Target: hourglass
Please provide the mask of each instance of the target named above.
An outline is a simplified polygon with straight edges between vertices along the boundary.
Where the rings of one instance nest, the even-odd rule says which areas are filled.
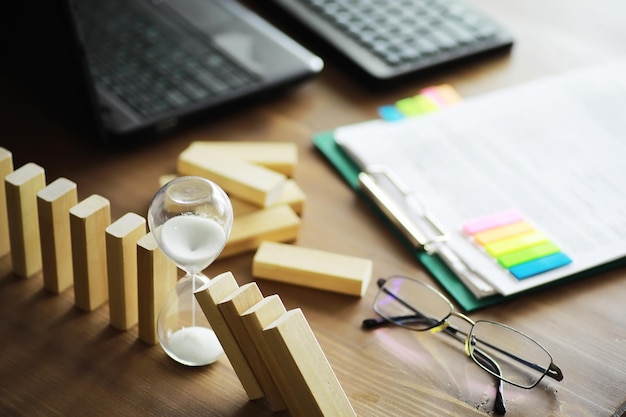
[[[170,259],[185,273],[168,296],[159,313],[157,321],[157,331],[159,342],[166,353],[177,362],[191,366],[207,365],[216,361],[223,352],[221,345],[196,300],[194,294],[211,280],[201,272],[216,259],[223,249],[229,236],[233,220],[232,206],[225,192],[216,184],[202,177],[187,176],[175,179],[166,184],[156,193],[149,207],[148,216],[149,227],[160,249]]]

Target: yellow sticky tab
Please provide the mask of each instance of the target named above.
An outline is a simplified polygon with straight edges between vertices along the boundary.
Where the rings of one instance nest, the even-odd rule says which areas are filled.
[[[488,253],[495,257],[498,257],[507,253],[514,252],[520,250],[546,242],[548,239],[546,235],[538,231],[532,231],[534,232],[527,233],[513,237],[495,241],[484,246]]]

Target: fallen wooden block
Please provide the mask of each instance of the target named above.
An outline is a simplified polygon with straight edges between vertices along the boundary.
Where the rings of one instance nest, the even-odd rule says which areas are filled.
[[[293,391],[301,404],[299,408],[301,414],[291,410],[294,417],[331,417],[338,416],[347,417],[357,416],[300,308],[286,312],[272,323],[264,328],[262,335],[269,347],[275,360],[280,362],[285,378],[289,383],[289,389]]]
[[[293,142],[256,142],[248,141],[240,142],[196,141],[191,143],[188,149],[193,152],[203,156],[209,156],[218,155],[224,157],[240,159],[250,163],[262,166],[285,175],[292,178],[298,161],[298,153],[297,144]]]
[[[73,270],[70,219],[69,210],[78,203],[77,190],[77,184],[65,178],[58,178],[43,189],[37,193],[37,199],[42,260],[42,264],[44,288],[54,293],[58,294],[73,286]]]
[[[134,213],[127,213],[106,228],[106,243],[109,301],[109,313],[111,326],[120,330],[128,330],[138,322],[138,277],[137,254],[137,243],[146,233],[146,219]]]
[[[358,296],[363,296],[371,280],[373,263],[368,259],[300,247],[282,243],[265,241],[261,243],[253,259],[253,276],[308,287]]]
[[[306,197],[303,191],[293,179],[288,179],[285,183],[281,197],[271,206],[284,205],[289,205],[296,214],[301,215],[304,210],[304,206],[306,201]],[[263,208],[255,204],[246,202],[236,198],[230,198],[235,218],[247,214],[260,210]]]
[[[237,342],[247,360],[273,411],[284,410],[286,406],[282,395],[260,352],[255,343],[258,333],[250,333],[243,322],[241,315],[251,307],[262,300],[263,296],[256,283],[249,283],[240,287],[224,299],[218,303],[218,307]]]
[[[242,200],[266,207],[275,203],[281,195],[286,179],[285,175],[251,163],[235,158],[222,157],[218,155],[205,155],[195,152],[192,148],[186,150],[179,155],[177,163],[178,174],[204,177],[220,185],[226,193]]]
[[[3,147],[0,147],[0,258],[10,252],[10,243],[8,219],[6,198],[5,185],[5,177],[13,171],[13,164],[12,153]]]
[[[149,232],[137,241],[137,265],[138,299],[138,335],[140,340],[149,345],[154,345],[158,344],[157,323],[158,315],[170,291],[175,287],[177,280],[177,267],[159,248],[153,235]]]
[[[27,163],[6,176],[4,180],[5,186],[8,225],[13,271],[18,275],[24,278],[30,277],[41,270],[42,263],[39,228],[38,224],[37,193],[45,187],[45,170],[35,163]]]
[[[108,287],[105,230],[110,223],[110,201],[98,194],[93,194],[80,202],[69,210],[72,248],[72,259],[74,275],[74,287],[75,305],[83,311],[90,312],[102,305],[108,300]]]
[[[263,329],[268,326],[287,312],[279,296],[275,294],[264,298],[252,306],[241,314],[241,318],[249,333],[254,336],[253,341],[281,392],[289,410],[293,416],[302,416],[306,412],[305,405],[298,396],[300,392],[296,391],[291,384],[289,377],[283,370],[282,359],[274,354],[271,346],[262,335]]]
[[[233,224],[230,235],[225,247],[220,256],[225,257],[256,249],[264,241],[288,242],[296,239],[300,230],[301,220],[289,206],[283,205],[268,208],[234,218]]]
[[[237,290],[239,287],[232,273],[226,272],[212,279],[209,284],[194,294],[212,328],[217,336],[223,348],[249,399],[258,399],[263,397],[264,393],[253,371],[236,338],[220,310],[217,304]]]

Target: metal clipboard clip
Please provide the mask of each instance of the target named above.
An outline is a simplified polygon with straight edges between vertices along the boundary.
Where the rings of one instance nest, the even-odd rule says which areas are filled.
[[[427,209],[416,193],[406,187],[392,171],[384,167],[373,166],[358,175],[359,186],[362,190],[397,228],[413,246],[430,254],[436,254],[471,292],[476,298],[481,298],[498,293],[494,287],[477,271],[471,268],[466,262],[461,259],[447,243],[450,237],[443,227]]]

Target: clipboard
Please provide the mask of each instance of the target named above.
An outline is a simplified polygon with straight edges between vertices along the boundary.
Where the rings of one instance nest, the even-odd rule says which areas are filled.
[[[379,213],[381,217],[396,233],[418,260],[425,268],[453,298],[464,311],[472,311],[500,303],[506,300],[530,294],[551,287],[582,278],[621,266],[626,265],[626,258],[622,258],[596,266],[574,274],[509,295],[494,294],[489,296],[479,297],[463,283],[438,255],[431,253],[427,250],[428,240],[420,242],[407,236],[406,230],[383,208],[376,201],[359,178],[362,173],[360,168],[344,151],[335,141],[334,131],[317,133],[312,139],[315,146],[333,166],[343,179],[356,193],[369,202],[373,209]]]

